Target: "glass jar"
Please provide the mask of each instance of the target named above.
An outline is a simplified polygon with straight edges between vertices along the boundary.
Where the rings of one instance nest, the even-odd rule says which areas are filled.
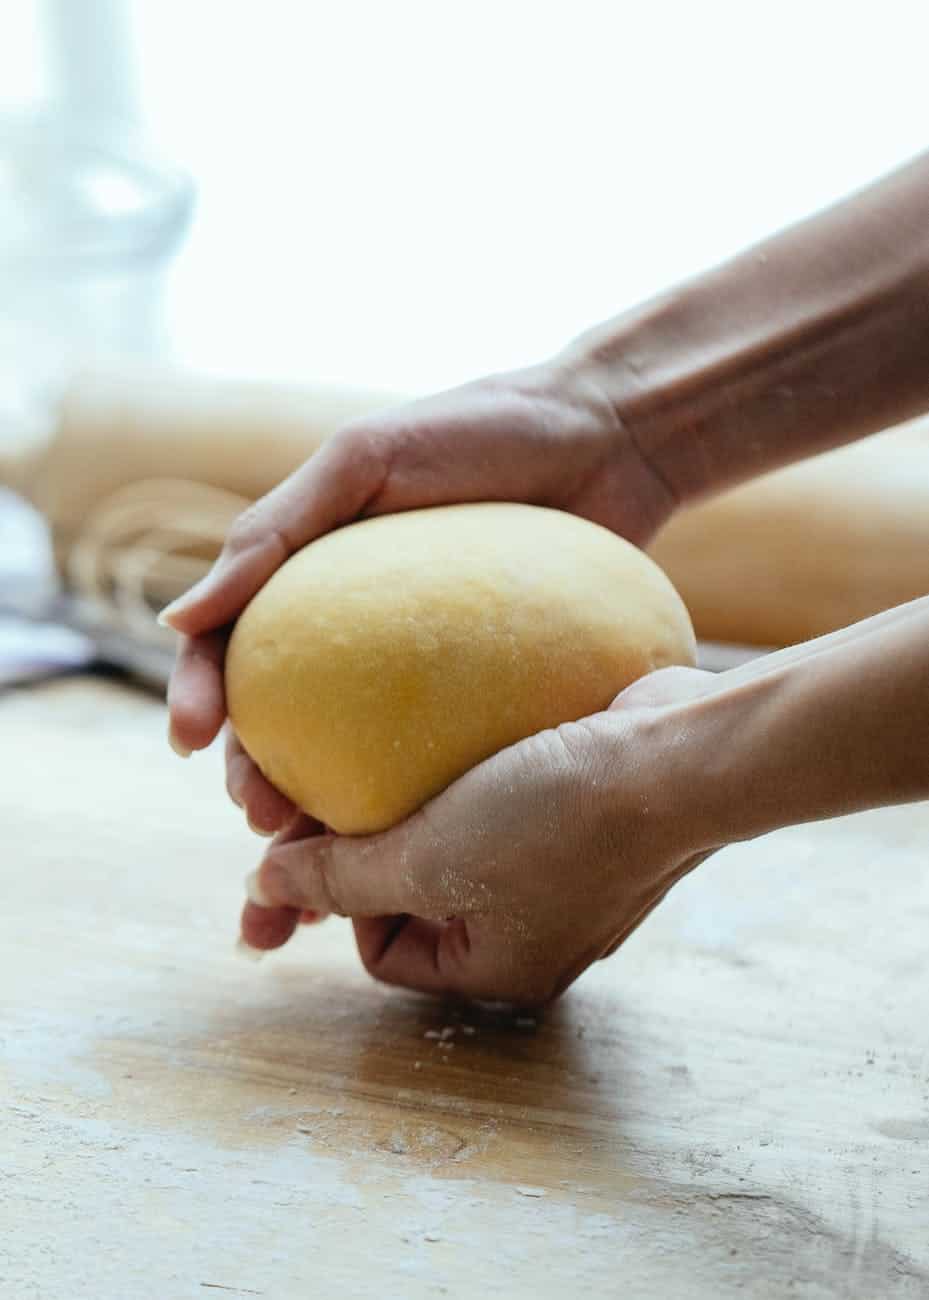
[[[186,174],[156,158],[114,127],[93,127],[54,113],[0,115],[0,440],[28,438],[47,424],[63,380],[87,361],[149,357],[162,351],[158,308],[165,269],[186,228],[192,208],[193,186]]]

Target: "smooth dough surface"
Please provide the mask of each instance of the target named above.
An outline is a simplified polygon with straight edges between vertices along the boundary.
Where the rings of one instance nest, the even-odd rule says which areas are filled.
[[[603,710],[626,685],[654,668],[694,662],[694,637],[687,611],[668,579],[647,556],[603,527],[559,511],[525,505],[485,503],[430,508],[366,520],[327,534],[290,558],[246,607],[234,630],[227,654],[226,679],[229,716],[243,744],[265,775],[300,807],[340,834],[368,834],[394,825],[477,763],[529,734]]]

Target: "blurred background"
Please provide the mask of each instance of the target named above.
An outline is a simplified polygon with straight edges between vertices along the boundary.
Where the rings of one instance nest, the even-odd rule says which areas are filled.
[[[547,356],[583,329],[859,187],[925,148],[925,4],[616,3],[471,0],[470,4],[197,0],[14,0],[0,8],[0,481],[8,485],[0,507],[0,671],[7,681],[95,658],[129,665],[156,683],[164,678],[171,642],[152,624],[152,611],[201,572],[234,511],[357,409]],[[268,428],[280,433],[279,455],[257,449]]]

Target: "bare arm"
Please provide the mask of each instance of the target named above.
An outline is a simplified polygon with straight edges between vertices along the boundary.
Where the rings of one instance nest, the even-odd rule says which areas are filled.
[[[787,825],[929,796],[929,597],[826,637],[717,676],[687,669],[670,669],[639,679],[605,712],[530,738],[476,767],[404,824],[375,837],[341,838],[309,831],[280,837],[268,850],[251,894],[242,919],[245,938],[260,948],[278,946],[293,932],[298,908],[352,915],[363,961],[377,978],[429,990],[542,1002],[564,989],[591,962],[614,951],[675,883],[716,849]],[[461,881],[473,882],[473,898],[461,893]]]
[[[750,838],[781,826],[835,816],[875,807],[929,798],[929,600],[928,596],[818,640],[763,658],[719,677],[711,693],[685,710],[704,768],[700,802],[707,820],[701,836],[716,844]]]
[[[584,335],[568,352],[585,372],[596,376],[640,451],[679,502],[691,500],[783,464],[881,430],[929,409],[929,152],[864,191],[766,241],[721,266]]]
[[[551,363],[496,377],[348,426],[309,462],[238,520],[212,573],[164,614],[185,639],[170,693],[173,742],[181,753],[209,744],[225,719],[222,672],[226,630],[251,597],[294,549],[359,516],[463,500],[507,499],[555,506],[591,518],[644,546],[675,506],[781,464],[878,430],[929,408],[929,153],[866,191],[582,338]],[[294,811],[265,781],[232,741],[229,790],[264,831],[279,828]]]

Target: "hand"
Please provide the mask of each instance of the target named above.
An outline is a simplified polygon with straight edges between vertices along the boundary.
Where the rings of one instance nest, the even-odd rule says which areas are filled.
[[[611,954],[680,879],[709,853],[692,759],[699,749],[682,744],[693,730],[689,705],[718,688],[715,676],[694,670],[668,669],[634,683],[607,712],[533,736],[478,765],[399,827],[375,836],[351,838],[331,836],[307,819],[280,835],[268,850],[249,891],[267,906],[247,902],[242,919],[243,938],[255,948],[279,947],[294,930],[300,909],[351,916],[362,963],[376,979],[424,991],[539,1005],[558,995],[596,959]]]
[[[647,465],[595,381],[580,362],[566,361],[474,382],[456,390],[354,423],[335,436],[307,463],[237,520],[211,573],[164,613],[165,620],[185,636],[169,689],[172,745],[183,754],[210,744],[226,717],[222,673],[228,628],[254,594],[290,554],[324,532],[357,518],[443,503],[495,499],[550,505],[594,520],[643,545],[668,516],[674,503],[666,487]],[[232,737],[228,752],[228,789],[256,829],[269,833],[291,821],[297,810],[271,788]]]

